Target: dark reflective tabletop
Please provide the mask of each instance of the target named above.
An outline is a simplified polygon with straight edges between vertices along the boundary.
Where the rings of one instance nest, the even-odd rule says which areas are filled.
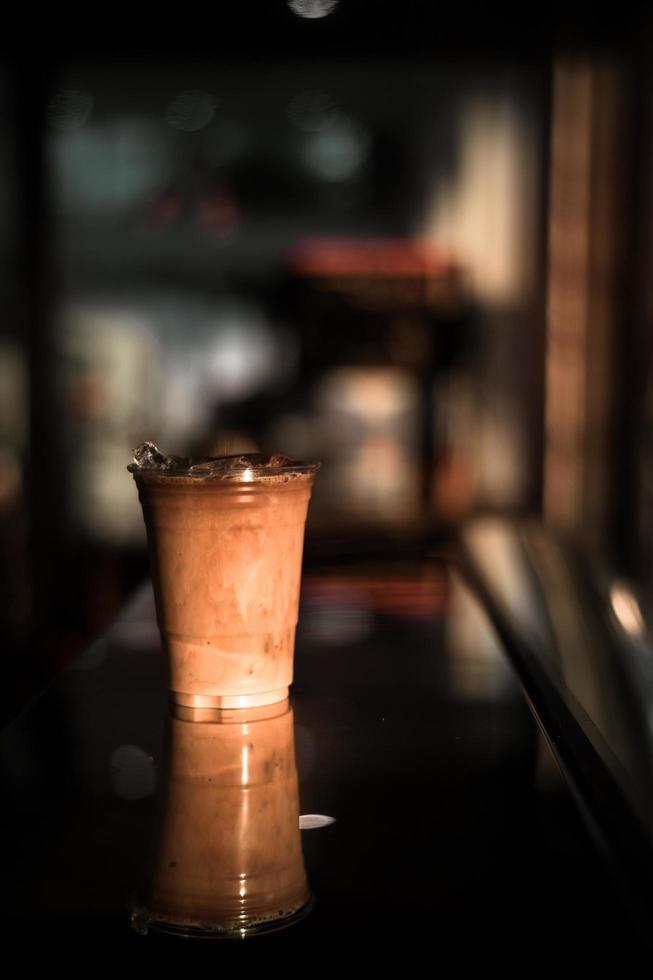
[[[650,919],[653,906],[653,635],[650,599],[638,588],[594,564],[568,540],[534,522],[509,523],[494,517],[476,520],[465,531],[459,557],[466,577],[484,606],[522,682],[532,706],[585,813],[597,843],[611,865],[622,895],[646,942],[650,945]]]
[[[305,918],[285,930],[250,939],[189,944],[220,961],[251,963],[273,955],[293,955],[312,970],[328,957],[357,956],[372,964],[399,965],[427,953],[432,967],[489,964],[515,971],[533,959],[548,966],[614,967],[621,976],[636,976],[644,955],[546,743],[534,721],[512,665],[470,588],[440,560],[370,568],[353,566],[305,573],[290,713],[301,815],[328,818],[303,820],[301,844],[307,879],[316,904]],[[88,941],[153,957],[186,940],[151,932],[140,936],[130,927],[131,912],[152,882],[153,855],[162,854],[162,799],[170,799],[170,720],[151,590],[142,588],[107,635],[98,641],[4,732],[0,744],[3,792],[2,825],[6,844],[3,919],[6,941],[24,942],[30,935],[71,948]],[[195,831],[199,803],[183,797],[166,847],[175,847],[184,827],[185,855],[198,853],[196,833],[212,834],[210,819]]]

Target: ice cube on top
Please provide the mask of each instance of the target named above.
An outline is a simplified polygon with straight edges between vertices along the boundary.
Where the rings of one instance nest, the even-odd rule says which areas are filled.
[[[137,447],[134,451],[134,465],[141,468],[160,468],[165,465],[165,457],[156,446],[154,443],[146,441]]]
[[[183,457],[172,455],[164,455],[154,443],[146,441],[137,447],[134,451],[134,462],[128,469],[132,470],[141,469],[152,469],[170,471],[175,470],[186,470],[189,464],[189,460]]]
[[[198,457],[190,458],[163,454],[153,442],[144,442],[135,449],[133,463],[127,468],[132,472],[142,469],[161,471],[176,475],[182,474],[213,477],[234,477],[244,475],[247,471],[283,468],[293,465],[293,460],[281,454],[266,455],[259,453],[217,457]]]

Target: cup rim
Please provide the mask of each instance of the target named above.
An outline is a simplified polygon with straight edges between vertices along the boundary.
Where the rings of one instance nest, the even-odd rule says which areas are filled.
[[[263,481],[267,478],[295,474],[314,474],[321,466],[321,462],[317,460],[307,462],[299,461],[281,466],[252,466],[232,474],[228,473],[213,473],[209,470],[205,472],[187,469],[168,470],[155,467],[142,467],[135,463],[129,464],[126,468],[136,479],[151,480],[169,479],[191,480],[199,482],[206,482],[225,483],[230,485],[237,484],[247,486],[254,482]],[[224,459],[235,458],[243,454],[233,454]],[[250,478],[244,479],[244,473],[248,473]]]

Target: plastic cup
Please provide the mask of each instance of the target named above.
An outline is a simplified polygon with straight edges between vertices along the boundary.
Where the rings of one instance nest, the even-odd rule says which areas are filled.
[[[246,468],[240,475],[223,478],[187,475],[146,468],[133,469],[145,520],[158,623],[167,660],[170,694],[176,703],[192,707],[243,708],[275,703],[286,698],[293,678],[294,645],[298,613],[305,520],[317,464]]]

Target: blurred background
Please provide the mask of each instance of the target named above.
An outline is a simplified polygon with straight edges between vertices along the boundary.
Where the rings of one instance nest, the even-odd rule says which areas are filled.
[[[649,266],[653,257],[652,78],[653,24],[639,9],[600,14],[594,7],[532,7],[520,17],[504,5],[446,10],[435,4],[326,0],[273,0],[215,12],[210,25],[178,9],[171,17],[99,12],[97,26],[80,22],[43,29],[40,49],[7,40],[0,56],[0,498],[0,632],[8,670],[0,716],[6,719],[109,624],[147,572],[144,527],[133,481],[126,471],[134,447],[146,438],[175,454],[271,451],[323,462],[311,506],[306,561],[315,568],[351,558],[377,562],[425,554],[478,512],[540,516],[576,537],[592,554],[647,586],[653,574],[653,404]]]

